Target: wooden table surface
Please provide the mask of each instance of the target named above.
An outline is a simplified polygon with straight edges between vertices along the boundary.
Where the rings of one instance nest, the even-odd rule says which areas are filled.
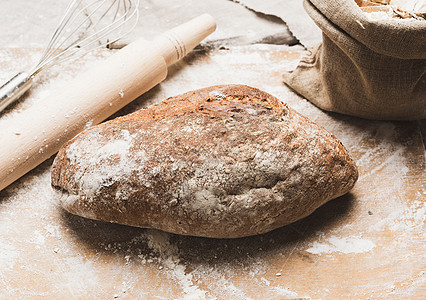
[[[111,299],[115,298],[136,299],[272,299],[293,298],[420,299],[425,297],[425,233],[424,229],[425,195],[425,153],[420,122],[395,122],[371,121],[324,112],[292,92],[281,82],[282,71],[294,68],[303,52],[302,47],[264,45],[235,47],[210,50],[203,49],[194,52],[169,70],[169,77],[162,83],[120,111],[117,115],[125,114],[183,92],[216,84],[237,83],[250,85],[269,92],[336,135],[348,149],[358,163],[360,178],[352,192],[330,202],[305,219],[263,235],[239,239],[224,240],[179,236],[151,229],[141,229],[89,220],[69,214],[60,208],[50,186],[51,158],[0,193],[0,298]],[[0,124],[52,92],[95,61],[110,54],[105,50],[85,57],[76,63],[51,69],[37,79],[32,90],[17,104],[0,115]],[[12,75],[18,66],[30,65],[41,49],[0,49],[0,67],[2,80]]]
[[[339,138],[356,160],[361,176],[351,193],[330,202],[305,219],[263,235],[239,239],[222,240],[179,236],[151,229],[135,228],[89,220],[69,214],[60,207],[50,185],[51,158],[13,184],[0,192],[0,299],[115,299],[289,299],[301,298],[324,299],[426,299],[426,255],[424,222],[425,208],[425,122],[390,122],[365,120],[322,111],[287,88],[280,79],[284,71],[294,69],[305,50],[297,43],[282,18],[289,8],[276,1],[183,0],[176,2],[165,0],[140,1],[141,22],[123,44],[141,36],[151,39],[165,30],[207,11],[217,19],[218,29],[203,46],[172,67],[166,80],[121,110],[115,116],[126,114],[186,91],[218,84],[247,84],[268,92],[327,129]],[[33,3],[25,0],[0,2],[0,21],[0,82],[5,81],[17,72],[31,67],[41,55],[41,50],[57,20],[54,16],[65,9],[68,1],[47,0]],[[51,68],[40,74],[33,87],[20,102],[0,114],[0,125],[7,125],[8,120],[35,103],[40,101],[96,62],[109,56],[112,50],[100,50],[76,61]]]

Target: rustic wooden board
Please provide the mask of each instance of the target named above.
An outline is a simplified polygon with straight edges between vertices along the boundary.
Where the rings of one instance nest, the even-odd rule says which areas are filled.
[[[239,83],[252,85],[279,97],[293,108],[320,124],[340,138],[356,160],[360,170],[360,179],[351,193],[330,202],[305,219],[264,235],[232,240],[223,240],[178,236],[150,229],[141,229],[93,221],[68,214],[59,207],[50,187],[50,159],[0,193],[0,298],[127,298],[168,299],[172,298],[211,299],[343,298],[422,298],[426,297],[424,216],[425,208],[425,155],[420,122],[387,122],[371,121],[323,112],[282,85],[281,72],[295,67],[302,52],[299,48],[289,48],[282,46],[251,46],[211,51],[201,50],[195,52],[169,70],[169,78],[115,115],[125,114],[179,93],[215,84]],[[109,55],[108,51],[101,51],[76,62],[51,69],[37,79],[33,88],[18,104],[0,115],[0,122],[7,122],[8,118],[49,94],[97,60]],[[30,65],[41,52],[36,49],[0,49],[0,82],[15,72]]]

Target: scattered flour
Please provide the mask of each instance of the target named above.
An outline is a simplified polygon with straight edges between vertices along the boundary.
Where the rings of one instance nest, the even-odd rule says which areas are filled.
[[[19,257],[19,253],[17,249],[12,245],[10,244],[0,243],[0,275],[4,271],[12,269],[15,265],[15,260]]]
[[[276,291],[279,296],[282,296],[286,298],[297,298],[299,297],[298,294],[292,291],[291,292],[288,288],[284,288],[277,286],[279,287],[273,287],[273,290]]]
[[[369,20],[381,20],[392,19],[393,17],[393,13],[391,10],[390,12],[384,11],[379,11],[377,12],[365,12],[366,15]]]
[[[357,237],[342,237],[330,236],[326,241],[322,243],[318,242],[314,242],[311,247],[305,250],[306,251],[313,254],[321,254],[325,253],[329,254],[335,252],[339,252],[344,254],[357,253],[363,253],[371,251],[376,245],[370,240]]]
[[[270,281],[263,277],[261,277],[261,281],[267,286],[270,286]]]
[[[163,264],[167,273],[170,277],[178,282],[183,291],[184,295],[183,299],[205,299],[207,292],[202,290],[194,283],[194,279],[192,274],[186,272],[186,266],[182,264],[179,254],[179,250],[176,245],[171,244],[169,240],[170,235],[167,233],[155,230],[148,230],[142,236],[147,239],[148,245],[154,253],[159,254],[159,263]]]
[[[36,244],[38,249],[40,249],[40,246],[44,245],[46,240],[46,238],[44,234],[39,230],[35,230],[33,234],[33,238],[30,239],[30,242]]]
[[[44,226],[44,229],[47,234],[47,236],[55,238],[61,239],[62,235],[60,226],[51,224],[48,224]]]
[[[94,290],[98,288],[101,281],[98,275],[99,270],[97,270],[93,261],[87,260],[82,257],[78,256],[73,256],[65,259],[63,267],[67,269],[62,276],[61,281],[57,284],[62,288],[68,290],[70,296],[75,297],[84,297],[88,290]]]

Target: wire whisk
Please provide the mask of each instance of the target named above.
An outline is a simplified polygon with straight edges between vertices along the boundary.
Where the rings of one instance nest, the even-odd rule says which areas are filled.
[[[52,35],[38,63],[28,72],[20,72],[13,77],[6,83],[0,87],[0,112],[18,99],[31,87],[34,77],[39,73],[45,69],[69,59],[79,57],[95,49],[110,45],[118,40],[133,30],[137,23],[139,15],[139,0],[93,0],[89,1],[79,0],[71,0],[61,20]]]

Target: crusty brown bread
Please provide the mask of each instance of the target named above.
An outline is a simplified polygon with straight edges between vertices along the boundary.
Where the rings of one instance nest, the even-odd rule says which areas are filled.
[[[224,85],[205,88],[167,99],[156,105],[93,127],[79,134],[59,151],[52,168],[52,185],[60,196],[60,203],[68,212],[89,218],[134,226],[155,228],[178,234],[220,238],[234,238],[264,233],[306,217],[323,204],[348,192],[354,185],[358,177],[357,168],[340,141],[324,129],[292,110],[276,98],[255,88],[239,85]]]

